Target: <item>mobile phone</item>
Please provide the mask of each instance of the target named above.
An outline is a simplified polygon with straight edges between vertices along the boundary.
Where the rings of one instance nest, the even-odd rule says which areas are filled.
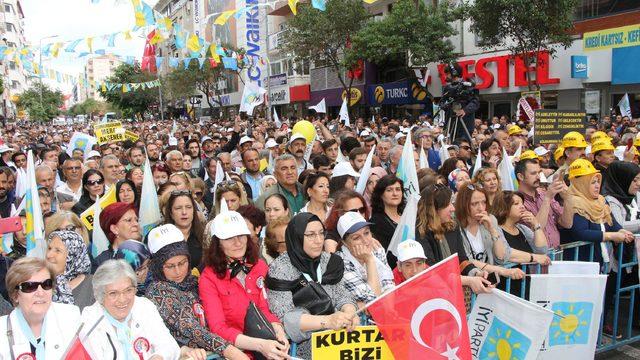
[[[22,230],[22,222],[20,217],[18,216],[13,216],[15,217],[1,218],[0,221],[0,234],[11,233],[16,232]]]
[[[487,280],[493,285],[496,285],[500,283],[500,276],[497,274],[493,272],[488,274]]]

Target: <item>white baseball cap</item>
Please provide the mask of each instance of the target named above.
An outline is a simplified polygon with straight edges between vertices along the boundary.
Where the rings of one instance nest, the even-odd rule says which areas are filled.
[[[101,157],[101,153],[95,150],[90,150],[92,151],[89,151],[86,157],[88,159],[92,158],[93,157]]]
[[[202,137],[200,142],[203,144],[205,142],[209,140],[212,140],[212,138],[206,135]]]
[[[540,157],[545,155],[550,152],[549,151],[549,150],[542,146],[539,146],[535,148],[534,151],[535,154]]]
[[[241,235],[250,235],[250,232],[244,219],[237,211],[226,211],[217,215],[214,219],[211,226],[212,234],[222,240]]]
[[[240,145],[242,145],[248,142],[255,142],[253,141],[255,140],[248,136],[244,136],[240,139],[239,144]]]
[[[398,261],[401,262],[416,258],[427,259],[424,253],[424,250],[421,244],[416,241],[411,239],[408,239],[401,242],[398,246]]]
[[[266,141],[265,146],[265,147],[269,149],[277,146],[278,144],[274,139],[270,138]]]
[[[13,152],[14,150],[14,149],[10,147],[5,144],[1,144],[3,145],[0,145],[0,154],[2,154],[6,152]]]
[[[401,138],[406,137],[406,134],[402,132],[398,132],[394,137],[395,140],[399,140]]]
[[[354,177],[358,177],[361,175],[355,171],[352,167],[350,162],[346,161],[343,162],[337,163],[334,168],[332,174],[332,178],[340,176],[349,175]]]
[[[369,136],[371,135],[371,131],[367,129],[365,129],[361,131],[360,136],[363,137]]]
[[[148,246],[151,253],[154,254],[164,247],[173,243],[179,242],[185,240],[183,234],[175,225],[171,224],[166,224],[157,227],[151,230],[148,235]]]
[[[347,235],[351,234],[361,229],[366,226],[373,225],[373,223],[367,222],[365,218],[361,214],[357,212],[347,212],[339,218],[337,226],[337,230],[341,238],[343,238]]]
[[[294,133],[291,137],[289,141],[289,144],[291,144],[296,140],[301,139],[305,140],[305,144],[306,142],[306,137],[303,135],[299,133]]]

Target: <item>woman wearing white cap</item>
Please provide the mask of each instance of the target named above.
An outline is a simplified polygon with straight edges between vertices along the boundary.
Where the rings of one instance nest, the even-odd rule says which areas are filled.
[[[238,348],[255,354],[248,353],[253,358],[283,359],[287,357],[289,346],[283,327],[278,319],[269,309],[265,289],[265,279],[268,269],[266,263],[259,258],[258,249],[254,242],[249,239],[250,232],[245,221],[240,214],[234,211],[226,211],[216,216],[212,222],[212,236],[209,248],[204,257],[206,267],[202,273],[199,283],[199,292],[208,326],[210,330]],[[246,322],[256,314],[265,321],[264,326],[271,334],[271,339],[256,337],[253,326],[258,324]]]
[[[342,246],[338,253],[343,259],[345,268],[344,277],[344,284],[360,307],[376,298],[383,293],[393,288],[394,284],[393,273],[387,262],[385,250],[373,238],[370,228],[373,224],[366,221],[362,215],[356,212],[348,212],[340,217],[337,226],[338,233],[342,239]]]
[[[247,359],[246,355],[216,334],[209,331],[206,325],[203,308],[201,304],[198,292],[198,279],[189,272],[189,249],[181,231],[174,224],[166,224],[151,230],[148,237],[149,246],[152,254],[150,269],[154,279],[147,288],[146,295],[157,307],[162,318],[179,345],[194,348],[200,348],[205,351],[196,351],[191,356],[196,359],[204,359],[204,352],[208,351],[220,356],[230,359]]]

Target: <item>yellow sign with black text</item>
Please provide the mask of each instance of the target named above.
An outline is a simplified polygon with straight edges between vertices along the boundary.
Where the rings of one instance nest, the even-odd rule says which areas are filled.
[[[313,333],[311,341],[312,360],[334,359],[345,360],[361,360],[365,359],[376,360],[393,360],[394,357],[384,339],[377,326],[358,326],[351,333],[345,330],[335,331],[325,331]]]
[[[128,140],[132,140],[130,141],[135,142],[139,140],[139,136],[135,133],[129,130],[126,130],[125,133],[125,138]]]
[[[635,46],[640,45],[640,24],[631,25],[583,33],[583,50],[586,51],[600,50],[614,48]]]
[[[125,134],[126,130],[122,126],[122,124],[118,121],[96,124],[93,126],[95,135],[98,139],[98,143],[101,145],[114,142],[123,141],[126,139]]]

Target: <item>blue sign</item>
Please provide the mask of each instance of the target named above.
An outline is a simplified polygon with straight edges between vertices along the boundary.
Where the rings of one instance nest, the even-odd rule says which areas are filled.
[[[571,57],[571,78],[577,78],[584,79],[588,78],[588,57],[583,55],[575,55]]]
[[[612,85],[625,84],[635,84],[640,83],[640,68],[638,65],[638,60],[640,57],[640,46],[634,46],[630,47],[616,48],[612,49],[612,68],[611,83]]]
[[[369,103],[373,106],[385,104],[407,104],[412,102],[411,92],[407,81],[400,81],[398,82],[372,85],[368,86],[368,91]]]

